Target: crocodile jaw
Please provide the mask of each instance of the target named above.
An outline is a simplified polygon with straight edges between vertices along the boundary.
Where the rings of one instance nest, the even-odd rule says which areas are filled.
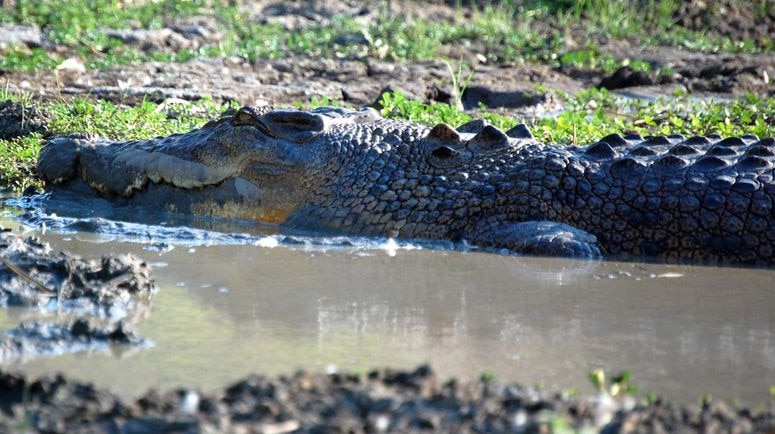
[[[66,190],[71,183],[83,183],[103,197],[134,203],[149,209],[163,209],[170,212],[195,214],[205,216],[242,219],[271,224],[281,224],[303,199],[304,191],[298,187],[298,179],[305,179],[302,163],[306,159],[294,154],[295,148],[267,137],[251,127],[220,124],[213,127],[204,127],[186,134],[135,142],[118,142],[74,136],[57,137],[48,142],[41,152],[38,164],[38,171],[49,189]]]

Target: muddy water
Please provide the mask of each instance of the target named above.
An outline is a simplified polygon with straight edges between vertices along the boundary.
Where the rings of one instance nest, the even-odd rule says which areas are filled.
[[[775,270],[762,270],[510,257],[479,253],[378,246],[338,247],[278,245],[260,238],[257,245],[160,245],[121,241],[92,233],[47,233],[42,236],[56,247],[86,256],[130,250],[153,264],[159,290],[148,317],[137,325],[140,334],[156,343],[152,349],[61,356],[17,365],[19,369],[35,374],[60,371],[107,386],[129,397],[153,387],[164,388],[186,385],[210,390],[252,372],[287,373],[301,367],[319,371],[336,368],[361,371],[380,366],[409,367],[429,361],[443,376],[475,377],[490,371],[499,379],[548,388],[592,392],[585,373],[600,366],[610,372],[629,369],[643,392],[656,391],[670,399],[695,401],[702,393],[751,403],[768,401],[770,385],[775,385]],[[0,328],[15,326],[23,312],[0,310]]]

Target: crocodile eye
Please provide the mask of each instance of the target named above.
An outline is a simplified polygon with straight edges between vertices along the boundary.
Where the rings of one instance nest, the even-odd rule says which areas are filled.
[[[236,125],[252,126],[259,130],[263,134],[269,137],[277,138],[277,135],[272,132],[262,121],[260,115],[256,109],[251,107],[242,107],[232,116],[232,123]]]
[[[232,122],[236,124],[247,125],[256,125],[260,123],[259,116],[260,118],[261,113],[259,109],[252,107],[247,106],[241,108],[234,114],[232,118]]]
[[[458,156],[460,152],[450,147],[451,146],[442,145],[432,151],[431,155],[437,158],[450,158]]]
[[[252,115],[246,111],[242,109],[241,109],[233,116],[233,120],[235,123],[242,124],[249,124],[254,122],[254,119]]]

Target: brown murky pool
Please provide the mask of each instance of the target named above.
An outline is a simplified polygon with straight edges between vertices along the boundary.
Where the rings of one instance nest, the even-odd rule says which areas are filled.
[[[274,246],[273,239],[257,239],[249,245],[212,242],[206,245],[168,243],[157,251],[152,243],[123,241],[88,232],[67,233],[47,232],[41,236],[57,248],[86,256],[129,251],[140,255],[153,265],[159,290],[148,317],[138,324],[138,333],[156,343],[151,349],[67,355],[15,365],[29,374],[62,372],[109,387],[129,397],[150,389],[187,385],[211,390],[250,373],[289,373],[300,367],[321,372],[333,368],[362,372],[374,367],[409,367],[430,362],[443,377],[454,375],[472,378],[489,371],[500,380],[592,393],[586,374],[599,366],[612,374],[628,368],[643,394],[652,390],[670,399],[694,401],[703,394],[746,402],[768,402],[770,386],[775,384],[775,270],[702,267],[498,256],[491,254],[372,245],[351,247],[298,244]],[[0,328],[16,326],[22,311],[0,311]],[[19,227],[6,218],[3,225]]]

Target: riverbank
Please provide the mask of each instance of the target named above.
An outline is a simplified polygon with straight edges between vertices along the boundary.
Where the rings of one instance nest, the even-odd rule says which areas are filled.
[[[771,405],[755,409],[733,406],[710,398],[697,404],[677,405],[654,398],[641,403],[628,396],[612,396],[606,391],[588,397],[572,397],[538,391],[516,385],[504,385],[486,377],[474,382],[439,379],[427,365],[411,371],[374,371],[364,375],[342,373],[324,374],[297,373],[289,376],[269,377],[254,375],[211,393],[184,389],[150,392],[134,401],[124,401],[105,389],[69,380],[61,376],[37,379],[0,372],[0,409],[0,426],[7,432],[31,432],[69,433],[76,432],[124,433],[156,432],[255,433],[362,433],[373,432],[482,433],[554,433],[577,432],[634,433],[686,432],[725,433],[772,432],[775,428],[775,413]]]

